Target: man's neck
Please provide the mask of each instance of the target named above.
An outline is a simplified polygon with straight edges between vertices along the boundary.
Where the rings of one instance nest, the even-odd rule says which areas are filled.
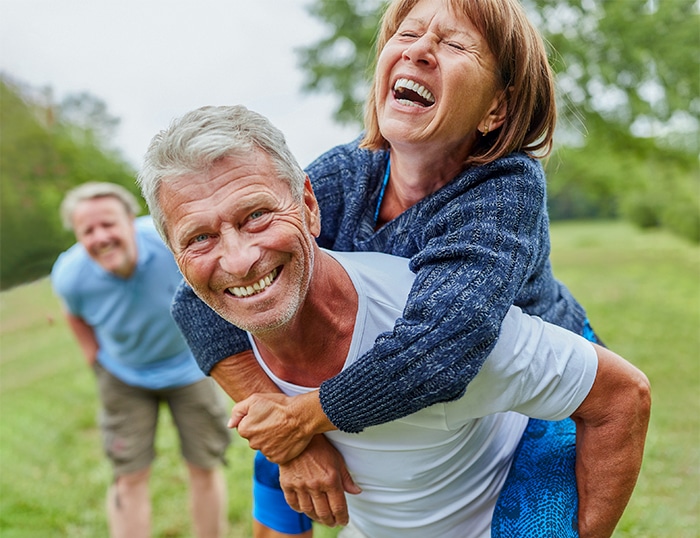
[[[358,296],[349,276],[337,260],[324,251],[317,250],[314,261],[313,272],[307,295],[300,310],[289,323],[277,330],[253,336],[263,360],[276,376],[288,382],[307,387],[316,387],[342,370],[351,344],[358,305]]]

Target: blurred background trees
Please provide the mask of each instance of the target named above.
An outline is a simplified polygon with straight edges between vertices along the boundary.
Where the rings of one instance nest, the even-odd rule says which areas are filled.
[[[700,2],[694,0],[522,0],[527,13],[549,43],[551,63],[557,75],[560,114],[556,151],[546,162],[549,185],[550,214],[553,219],[595,218],[626,218],[643,227],[662,226],[697,243],[700,239],[700,179],[698,169],[700,110]],[[305,89],[332,93],[338,96],[336,120],[361,125],[362,107],[366,96],[378,20],[386,2],[380,0],[316,0],[308,7],[311,14],[327,25],[327,37],[299,51],[300,65],[306,76]]]
[[[63,230],[58,213],[58,208],[65,192],[72,187],[87,181],[110,181],[122,184],[133,192],[138,193],[134,180],[134,172],[109,145],[109,139],[119,121],[108,114],[106,105],[97,98],[88,94],[74,95],[57,104],[53,103],[50,88],[38,91],[19,84],[2,75],[0,79],[0,246],[0,290],[47,275],[58,254],[74,242],[73,234]]]
[[[556,150],[546,162],[551,219],[625,218],[642,227],[662,227],[694,242],[700,242],[700,173],[698,168],[700,120],[700,0],[522,0],[529,15],[550,46],[550,60],[556,72],[560,102]],[[72,243],[73,235],[61,229],[57,209],[64,193],[73,186],[90,180],[116,181],[138,194],[133,170],[110,144],[119,120],[109,114],[106,103],[87,93],[71,95],[56,104],[50,88],[32,89],[0,73],[0,290],[46,275],[59,252]],[[305,78],[304,90],[331,93],[337,97],[336,120],[361,127],[362,109],[368,89],[377,26],[384,0],[310,0],[309,13],[327,27],[326,37],[296,52]]]

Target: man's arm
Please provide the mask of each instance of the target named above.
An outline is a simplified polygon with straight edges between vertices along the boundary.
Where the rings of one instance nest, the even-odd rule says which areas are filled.
[[[72,314],[67,311],[63,311],[68,323],[68,324],[76,339],[87,361],[88,365],[92,367],[96,363],[99,346],[93,328],[89,325],[81,318]]]
[[[260,367],[251,349],[228,357],[215,364],[210,372],[211,376],[236,403],[258,392],[279,392],[278,388]]]
[[[592,344],[598,356],[598,367],[593,385],[587,396],[572,415],[577,424],[577,454],[576,473],[580,500],[579,507],[579,526],[581,538],[605,538],[611,535],[628,502],[640,471],[650,411],[650,387],[646,376],[638,369],[606,348]],[[320,407],[317,392],[291,398],[281,395],[259,394],[236,405],[232,413],[232,423],[238,423],[239,432],[255,447],[281,461],[297,452],[303,441],[315,433],[329,430],[328,423],[317,419]],[[476,390],[480,386],[476,383],[472,388]]]
[[[587,397],[572,416],[577,425],[577,443],[576,472],[579,496],[579,532],[581,538],[602,538],[611,536],[631,496],[641,467],[651,405],[650,387],[648,379],[641,371],[614,353],[600,346],[595,346],[598,357],[598,370],[594,384]]]

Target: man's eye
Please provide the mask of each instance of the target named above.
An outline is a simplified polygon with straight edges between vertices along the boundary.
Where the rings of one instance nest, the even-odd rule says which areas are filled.
[[[192,243],[199,243],[205,241],[210,237],[209,234],[205,234],[204,233],[196,235],[192,240]]]
[[[256,211],[255,211],[249,215],[249,220],[254,220],[259,218],[263,216],[266,213],[262,210],[258,210]]]

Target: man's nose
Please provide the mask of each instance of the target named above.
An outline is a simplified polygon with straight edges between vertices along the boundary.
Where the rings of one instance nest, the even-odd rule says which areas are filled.
[[[233,231],[227,231],[220,234],[220,250],[219,262],[221,269],[231,275],[244,280],[250,273],[252,268],[260,258],[261,249],[251,239]]]
[[[93,243],[101,244],[107,242],[111,240],[111,236],[110,231],[103,227],[95,227],[91,234],[91,239]]]

